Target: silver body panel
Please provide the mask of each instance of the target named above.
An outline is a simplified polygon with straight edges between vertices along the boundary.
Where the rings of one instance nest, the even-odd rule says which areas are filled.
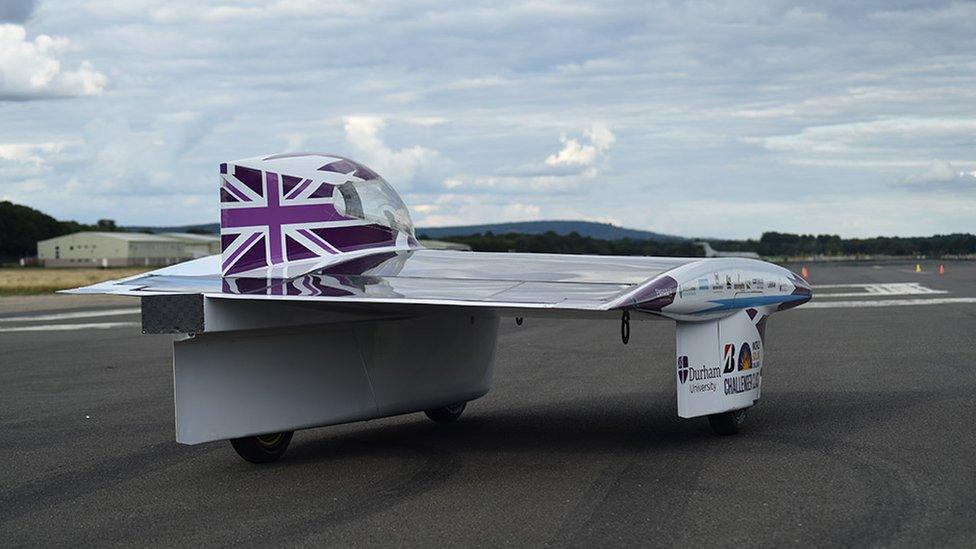
[[[702,260],[698,258],[672,258],[471,252],[423,249],[364,253],[335,263],[310,265],[307,270],[289,278],[260,279],[243,277],[220,277],[218,256],[208,257],[122,280],[99,284],[74,291],[81,293],[105,293],[138,296],[169,294],[200,294],[212,298],[415,305],[454,305],[522,309],[545,308],[582,311],[606,310],[641,284],[677,267]]]

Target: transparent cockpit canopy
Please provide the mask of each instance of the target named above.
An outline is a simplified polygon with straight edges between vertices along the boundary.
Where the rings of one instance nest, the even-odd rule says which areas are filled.
[[[333,194],[336,209],[342,216],[353,217],[394,229],[414,237],[414,227],[406,206],[396,191],[381,177],[362,181],[348,181],[336,187]]]

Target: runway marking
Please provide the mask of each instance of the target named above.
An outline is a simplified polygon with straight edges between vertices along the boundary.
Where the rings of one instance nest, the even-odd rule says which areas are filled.
[[[142,325],[138,322],[106,322],[102,323],[66,324],[43,325],[23,326],[0,328],[0,333],[11,332],[52,331],[69,331],[89,329],[109,329],[127,327],[136,327]]]
[[[849,308],[872,307],[907,306],[930,305],[961,304],[976,304],[976,297],[959,297],[957,298],[928,298],[873,300],[841,301],[812,301],[801,306],[800,309],[828,308]]]
[[[28,316],[8,317],[0,318],[0,323],[44,321],[51,321],[108,316],[116,316],[140,313],[141,308],[127,308],[123,309],[115,309],[88,311],[81,311],[51,314],[44,314]]]
[[[916,282],[908,282],[904,283],[878,283],[856,284],[834,284],[813,286],[814,294],[814,299],[822,298],[855,297],[870,297],[904,295],[924,295],[947,294],[947,291],[931,289]],[[864,290],[857,292],[819,292],[823,289],[853,289],[855,288]]]

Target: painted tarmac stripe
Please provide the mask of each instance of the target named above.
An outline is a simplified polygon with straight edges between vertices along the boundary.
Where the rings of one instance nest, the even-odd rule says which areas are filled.
[[[814,299],[825,298],[850,297],[875,297],[883,295],[922,295],[945,294],[950,293],[946,291],[927,290],[888,292],[861,292],[839,293],[828,293],[814,292]]]
[[[5,328],[0,328],[0,333],[13,332],[52,331],[69,331],[91,329],[110,329],[128,327],[139,327],[141,324],[137,322],[107,322],[103,323],[65,324],[26,326],[22,326]]]
[[[117,309],[90,311],[82,311],[52,314],[0,318],[0,323],[19,322],[51,321],[108,316],[116,316],[134,314],[140,313],[141,308],[127,308],[123,309]]]
[[[875,297],[881,295],[914,295],[937,294],[947,294],[947,291],[931,289],[916,282],[906,283],[880,283],[813,285],[814,298],[867,297]],[[822,292],[821,289],[862,289],[865,291],[855,292]]]
[[[961,297],[957,298],[892,299],[884,300],[833,301],[812,301],[801,306],[799,309],[848,308],[875,307],[907,306],[930,305],[963,304],[976,304],[976,297]]]

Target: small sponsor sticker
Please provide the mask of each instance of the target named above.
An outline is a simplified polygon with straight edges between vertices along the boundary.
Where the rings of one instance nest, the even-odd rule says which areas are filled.
[[[725,344],[724,348],[723,359],[724,368],[723,369],[723,373],[732,373],[735,369],[735,344]]]

